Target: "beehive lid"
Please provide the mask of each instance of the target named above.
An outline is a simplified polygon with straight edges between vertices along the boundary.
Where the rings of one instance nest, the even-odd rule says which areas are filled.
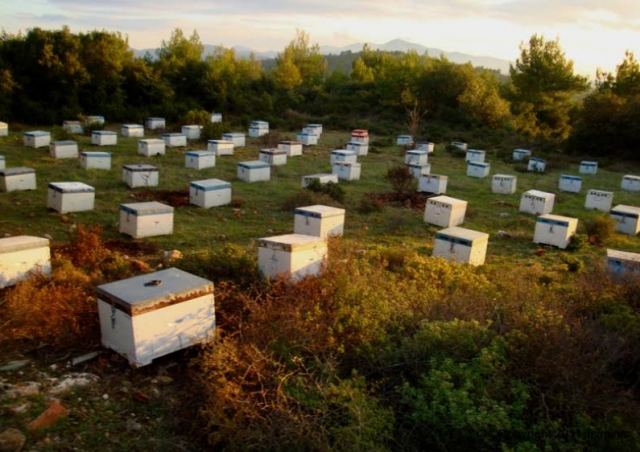
[[[198,129],[198,130],[202,129],[202,126],[198,125],[184,125],[183,124],[182,129]]]
[[[452,140],[451,145],[456,146],[464,146],[468,144],[466,142],[458,141],[453,141]]]
[[[640,207],[631,206],[625,205],[618,205],[612,208],[610,212],[615,214],[637,218],[640,216]]]
[[[308,124],[307,123],[307,127],[316,128],[321,128],[322,126],[322,124],[312,123]]]
[[[198,181],[192,181],[189,185],[200,190],[206,191],[210,191],[229,188],[231,187],[231,183],[218,179],[213,178],[213,179],[202,180]]]
[[[517,177],[513,175],[501,174],[496,174],[492,177],[495,179],[514,179]]]
[[[352,137],[368,137],[368,130],[364,129],[354,129],[352,132]]]
[[[49,246],[49,240],[45,238],[24,235],[20,236],[8,237],[0,239],[0,253],[7,253],[38,248],[47,247]]]
[[[467,205],[467,201],[460,200],[458,199],[443,195],[439,195],[441,196],[432,197],[428,199],[428,202],[438,202],[447,204],[460,206],[464,205],[466,206]]]
[[[162,117],[148,117],[147,120],[154,121],[164,121],[164,118]]]
[[[527,149],[517,148],[513,150],[517,153],[521,153],[530,154],[531,152],[531,151]]]
[[[350,141],[349,143],[348,141],[348,145],[352,146],[361,147],[367,146],[367,144],[359,142],[354,141]]]
[[[158,171],[157,167],[154,166],[149,164],[126,164],[128,165],[123,165],[123,169],[134,172],[141,172]]]
[[[434,174],[430,174],[428,175],[424,175],[420,177],[432,178],[437,179],[448,180],[448,176],[446,175]]]
[[[132,214],[140,216],[149,215],[160,214],[173,213],[174,209],[173,207],[156,201],[152,201],[150,202],[145,202],[133,203],[121,204],[120,209]]]
[[[8,128],[8,124],[5,122],[0,122],[0,128]]]
[[[63,125],[79,125],[81,124],[80,121],[74,120],[64,120],[63,123]]]
[[[409,150],[405,153],[407,154],[414,155],[423,155],[428,154],[428,152],[424,150],[420,149],[415,149],[411,150]]]
[[[424,146],[431,146],[435,144],[433,142],[425,141],[420,141],[422,142],[417,142],[416,145],[417,147]]]
[[[55,146],[66,146],[77,145],[77,142],[72,140],[61,140],[59,141],[55,141],[51,143]]]
[[[484,154],[485,152],[484,150],[470,149],[469,149],[465,152],[470,153],[475,153]]]
[[[412,139],[412,136],[410,135],[398,135],[397,138],[404,139]]]
[[[233,146],[233,142],[229,140],[218,140],[212,139],[214,140],[208,140],[208,143],[220,145],[224,145]]]
[[[334,166],[340,166],[357,168],[361,167],[361,164],[357,162],[336,162],[335,161]],[[427,164],[425,165],[410,165],[408,166],[415,167],[428,167],[429,165]]]
[[[164,144],[164,140],[155,138],[147,138],[149,139],[145,139],[139,140],[140,143],[151,144]]]
[[[636,181],[640,181],[640,176],[632,175],[627,175],[623,176],[623,179],[633,180]]]
[[[0,160],[5,160],[5,156],[4,155],[0,155]]]
[[[352,156],[357,155],[356,151],[343,149],[337,149],[339,150],[334,150],[330,153],[334,155],[348,156]]]
[[[49,132],[37,130],[36,131],[32,131],[24,132],[24,135],[29,136],[37,137],[40,136],[49,136],[50,134]]]
[[[317,174],[312,174],[303,176],[303,178],[308,179],[327,179],[325,178],[333,179],[337,179],[337,176],[330,173],[315,173]]]
[[[525,192],[524,195],[527,195],[535,197],[547,199],[547,198],[554,197],[555,195],[551,193],[541,191],[533,189]]]
[[[286,154],[286,151],[275,148],[267,148],[259,150],[261,151],[259,152],[263,154],[276,155],[282,155]]]
[[[91,186],[81,182],[52,182],[48,184],[49,188],[62,193],[88,193],[95,192],[95,188]]]
[[[107,152],[97,151],[82,151],[81,154],[82,155],[86,157],[111,157],[111,153]]]
[[[640,253],[636,253],[630,252],[611,249],[607,249],[607,258],[637,263],[640,264]]]
[[[570,217],[563,216],[551,214],[543,214],[538,217],[536,221],[542,223],[555,224],[559,225],[566,226],[573,222],[577,221],[577,219]]]
[[[10,168],[0,169],[0,175],[5,176],[12,176],[24,174],[28,174],[35,173],[35,170],[31,168],[25,167],[12,167]]]
[[[598,164],[598,162],[594,161],[581,161],[580,165],[589,166],[597,166]]]
[[[122,127],[125,128],[143,128],[143,126],[138,124],[123,124]]]
[[[582,178],[578,176],[568,175],[561,175],[560,178],[562,179],[574,181],[582,181]]]
[[[259,247],[274,249],[292,252],[293,251],[302,251],[302,250],[314,248],[320,244],[325,244],[324,240],[320,237],[297,234],[287,234],[285,235],[273,236],[259,239]]]
[[[338,216],[345,216],[345,209],[338,208],[324,205],[312,205],[310,206],[300,207],[295,209],[294,213],[297,215],[307,216],[317,218],[328,218]]]
[[[104,117],[100,115],[90,115],[86,117],[88,118],[86,119],[97,120],[104,120]]]
[[[596,194],[609,196],[613,196],[613,192],[609,191],[594,189],[590,189],[588,192],[588,194]]]
[[[486,168],[490,166],[490,164],[486,162],[467,162],[468,165],[473,166]]]
[[[116,135],[116,132],[112,131],[100,130],[96,130],[91,132],[93,133],[91,134],[100,135],[107,135],[111,136],[112,135]]]
[[[306,136],[311,136],[316,137],[317,135],[311,132],[308,132],[303,130],[299,132],[298,132],[297,136],[299,137]]]
[[[212,282],[176,268],[169,268],[160,271],[134,277],[102,285],[96,288],[96,293],[99,298],[132,316],[159,309],[206,295],[213,294],[214,286]]]
[[[282,141],[278,144],[287,145],[302,145],[302,143],[298,141],[288,140],[286,141]]]
[[[471,243],[477,240],[488,240],[489,234],[482,232],[460,227],[450,227],[437,232],[436,234],[436,238],[458,239],[462,242],[467,242]]]
[[[531,161],[545,163],[546,161],[544,159],[535,157],[531,157],[530,160]]]
[[[254,127],[268,127],[269,125],[270,124],[266,121],[260,120],[254,120],[251,122],[251,126]]]
[[[164,132],[163,137],[187,137],[184,134],[180,133],[165,133]]]
[[[198,157],[215,156],[215,152],[211,151],[203,150],[196,150],[194,151],[186,151],[185,155],[193,157]]]
[[[253,160],[255,161],[250,161],[238,162],[238,166],[243,167],[249,169],[257,169],[270,168],[270,166],[268,163],[258,160]]]

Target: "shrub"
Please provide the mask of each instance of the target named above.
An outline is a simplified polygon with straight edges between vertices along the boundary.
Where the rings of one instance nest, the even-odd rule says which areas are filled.
[[[201,140],[206,142],[206,141],[215,139],[217,140],[221,139],[223,133],[227,131],[223,123],[211,123],[210,121],[204,125],[201,131]]]
[[[104,130],[105,128],[105,124],[100,122],[95,122],[88,124],[84,129],[85,135],[90,136],[92,135],[92,131]]]
[[[191,125],[191,124],[196,125],[207,126],[205,125],[211,124],[211,113],[201,109],[196,110],[191,110],[187,112],[184,118],[185,123]]]
[[[70,133],[62,127],[58,126],[54,126],[51,130],[52,141],[59,141],[72,140],[74,139],[74,135]]]
[[[386,178],[391,184],[393,190],[397,195],[399,199],[411,198],[416,193],[417,187],[417,182],[405,165],[398,165],[391,168],[389,168],[386,174]]]
[[[339,184],[331,182],[324,184],[317,180],[313,180],[307,185],[306,189],[316,193],[319,193],[327,195],[332,199],[340,203],[344,202],[345,193],[343,188]]]
[[[287,197],[282,204],[281,207],[282,211],[290,212],[299,207],[319,204],[324,205],[329,205],[336,204],[336,201],[328,195],[324,193],[318,193],[308,190],[303,189],[296,192]]]
[[[241,285],[250,285],[261,279],[258,269],[254,251],[230,244],[226,244],[223,248],[216,248],[203,253],[187,255],[180,263],[180,267],[187,272],[193,273],[216,282],[223,280],[231,281]]]
[[[365,194],[360,200],[357,208],[358,212],[364,214],[368,214],[376,212],[380,212],[384,209],[384,204],[381,200],[370,194]]]
[[[615,222],[609,215],[599,215],[585,222],[588,241],[599,246],[605,245],[615,233]]]
[[[587,241],[585,236],[582,234],[574,234],[570,239],[569,243],[566,249],[570,251],[577,251],[583,248]]]

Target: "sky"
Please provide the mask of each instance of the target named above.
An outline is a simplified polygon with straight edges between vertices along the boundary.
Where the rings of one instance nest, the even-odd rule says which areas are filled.
[[[189,32],[196,29],[203,43],[228,46],[244,46],[259,51],[280,50],[291,40],[297,29],[305,30],[319,45],[342,46],[360,42],[383,43],[397,38],[444,50],[515,60],[519,52],[519,45],[536,32],[550,39],[558,38],[568,57],[574,61],[576,70],[593,78],[596,67],[613,71],[628,49],[640,56],[640,0],[312,0],[180,0],[0,0],[0,28],[12,33],[36,27],[51,29],[67,25],[75,32],[97,29],[120,31],[128,36],[130,45],[135,48],[156,48],[177,27]]]

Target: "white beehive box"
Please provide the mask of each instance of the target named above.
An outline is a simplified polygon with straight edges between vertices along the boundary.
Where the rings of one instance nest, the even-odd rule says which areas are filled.
[[[346,150],[350,150],[356,152],[358,156],[364,156],[368,155],[368,144],[358,142],[354,141],[350,141],[350,142],[346,144]]]
[[[90,169],[111,170],[111,153],[107,152],[84,151],[80,153],[80,159],[81,167],[85,169]]]
[[[111,146],[117,144],[117,136],[116,132],[110,131],[98,130],[94,130],[91,134],[91,142],[93,145],[104,146]]]
[[[616,230],[619,232],[630,235],[636,235],[640,230],[640,207],[624,205],[618,205],[610,210],[610,216],[616,223]]]
[[[45,131],[31,131],[23,133],[23,142],[24,146],[35,148],[46,147],[50,145],[51,138],[50,137],[50,133]]]
[[[518,148],[513,150],[512,157],[513,161],[522,161],[530,158],[532,153],[531,150]]]
[[[214,287],[212,282],[175,268],[163,270],[101,285],[96,290],[102,345],[125,357],[131,365],[138,367],[150,364],[154,359],[191,346],[213,339],[215,325]]]
[[[356,163],[358,157],[356,152],[342,149],[332,150],[330,157],[330,161],[331,165],[333,165],[338,162],[343,163]]]
[[[189,151],[185,153],[185,167],[199,170],[207,168],[215,167],[216,163],[216,156],[215,152],[206,150],[200,150],[198,151]]]
[[[6,167],[6,161],[5,156],[1,155],[0,156],[0,169],[5,169]]]
[[[305,130],[315,134],[319,136],[323,133],[323,126],[322,124],[314,123],[310,123],[305,126],[303,130]]]
[[[0,170],[0,191],[7,192],[15,191],[34,190],[36,189],[36,173],[34,169],[25,167],[13,167],[11,168],[7,168]]]
[[[7,123],[5,122],[0,122],[0,137],[4,136],[8,136],[9,132],[9,128]]]
[[[317,145],[318,141],[318,136],[313,133],[302,131],[297,134],[297,140],[301,142],[304,145],[309,146],[313,145]]]
[[[85,124],[88,125],[98,124],[99,125],[104,125],[105,123],[105,119],[103,116],[97,115],[91,115],[85,117]]]
[[[271,176],[271,166],[263,161],[258,160],[256,161],[252,161],[238,162],[237,167],[237,178],[246,182],[250,182],[269,181]]]
[[[629,273],[640,273],[640,253],[628,252],[610,249],[607,249],[606,265],[609,271],[616,275],[623,275]]]
[[[233,143],[234,147],[244,147],[246,142],[245,134],[240,132],[231,132],[229,133],[224,133],[222,136],[222,140],[229,141]]]
[[[94,187],[88,185],[80,182],[50,182],[48,186],[47,207],[56,211],[62,214],[73,212],[89,211],[94,209],[95,193]]]
[[[528,190],[522,194],[519,209],[519,211],[536,215],[547,214],[553,211],[555,199],[555,194],[544,192],[537,190]]]
[[[485,233],[460,227],[450,227],[437,232],[434,239],[433,254],[434,257],[441,257],[454,262],[469,264],[475,266],[483,265],[485,261],[489,235]]]
[[[452,141],[450,144],[450,146],[462,151],[467,151],[468,148],[468,144],[466,142],[458,141]]]
[[[448,178],[449,177],[445,175],[431,174],[420,176],[418,183],[418,191],[424,193],[445,194],[447,189]]]
[[[259,151],[259,160],[264,162],[272,166],[279,166],[286,165],[287,161],[287,155],[286,151],[280,150],[276,148],[266,148]]]
[[[528,167],[527,167],[529,172],[544,172],[546,168],[546,161],[543,159],[533,157],[529,159],[528,163]]]
[[[499,174],[495,174],[492,178],[492,192],[498,194],[514,194],[517,188],[517,177],[513,175]]]
[[[428,163],[428,151],[414,149],[416,150],[410,150],[406,151],[404,159],[404,163],[408,165],[424,165]]]
[[[445,228],[461,225],[464,221],[467,206],[467,202],[462,200],[457,199],[446,196],[438,196],[427,199],[425,207],[424,216],[424,223],[433,224]]]
[[[560,175],[559,182],[559,190],[562,191],[576,193],[580,193],[582,186],[582,178],[577,176],[567,175]]]
[[[252,121],[249,127],[248,131],[248,135],[253,138],[257,138],[269,133],[269,126],[268,122],[264,121]]]
[[[185,147],[187,144],[187,138],[184,134],[180,133],[166,133],[162,135],[166,146],[171,148],[172,147]]]
[[[485,162],[471,161],[467,161],[467,176],[477,178],[483,178],[488,176],[490,172],[490,164]]]
[[[318,181],[322,185],[330,183],[338,183],[339,181],[338,176],[334,174],[322,173],[317,173],[319,174],[314,174],[302,176],[301,183],[302,188],[305,188],[314,181]]]
[[[536,220],[535,230],[533,242],[537,244],[542,244],[549,245],[564,249],[569,245],[572,236],[576,233],[578,220],[575,218],[549,214],[544,214],[539,216]]]
[[[166,152],[166,145],[164,140],[160,139],[144,139],[138,141],[138,154],[149,157],[153,156],[164,155]]]
[[[197,206],[205,208],[215,207],[229,204],[231,202],[232,192],[231,183],[217,179],[208,179],[206,180],[194,181],[190,183],[190,203]]]
[[[296,208],[294,212],[294,233],[299,234],[319,237],[325,239],[329,236],[342,236],[344,232],[345,213],[344,209],[321,205],[313,205],[304,207]]]
[[[182,134],[185,135],[188,140],[199,140],[201,134],[202,126],[198,125],[182,125],[181,130]]]
[[[137,124],[123,124],[121,127],[121,135],[124,137],[144,137],[144,126]]]
[[[640,176],[630,175],[626,175],[622,177],[621,185],[621,189],[627,191],[636,192],[640,191]]]
[[[212,113],[210,119],[211,123],[221,123],[223,119],[223,117],[221,113],[214,113],[216,112]]]
[[[145,202],[122,204],[120,205],[119,226],[119,232],[126,234],[136,239],[140,238],[163,235],[169,235],[173,233],[174,212],[174,208],[168,205],[153,201],[154,202]]]
[[[484,150],[468,149],[466,152],[465,161],[468,162],[484,162],[485,160],[486,153]]]
[[[434,152],[435,148],[435,144],[432,142],[418,142],[420,143],[416,143],[416,149],[420,150],[427,151],[429,154]]]
[[[278,144],[278,149],[286,152],[288,157],[299,156],[303,155],[303,144],[298,141],[283,141]]]
[[[82,125],[80,121],[72,120],[64,120],[62,126],[65,131],[72,134],[82,134],[84,130]]]
[[[351,134],[351,142],[355,142],[369,145],[369,137],[368,130],[364,129],[354,129]]]
[[[150,187],[157,186],[159,182],[159,172],[156,166],[145,164],[130,164],[122,166],[122,178],[129,188],[146,187]]]
[[[605,212],[609,212],[612,206],[614,194],[614,192],[591,189],[587,193],[585,203],[585,208],[589,209],[593,209]]]
[[[145,124],[146,128],[153,130],[164,129],[166,126],[166,122],[164,118],[160,117],[150,117],[146,119]]]
[[[584,174],[588,174],[593,175],[597,174],[598,170],[598,162],[594,161],[581,161],[579,168],[579,173]]]
[[[261,272],[266,278],[286,277],[296,281],[308,276],[320,275],[327,258],[328,250],[326,241],[320,237],[297,234],[290,234],[259,239],[258,249],[258,265]]]
[[[207,150],[214,152],[218,156],[226,156],[234,154],[234,149],[235,145],[233,141],[229,140],[208,140],[207,145]]]
[[[396,144],[400,146],[405,146],[412,145],[413,143],[413,137],[410,135],[398,135],[396,139]]]
[[[332,165],[332,174],[337,175],[339,180],[354,181],[359,180],[361,175],[361,164],[356,162],[357,163],[347,162],[337,162]]]
[[[425,164],[410,164],[406,165],[409,172],[414,178],[418,179],[423,176],[430,175],[431,165],[427,163]]]
[[[16,236],[12,237],[0,238],[0,289],[15,285],[20,281],[25,279],[35,272],[41,273],[48,276],[51,272],[49,240],[44,238],[29,236]]]
[[[50,144],[50,155],[55,159],[78,158],[79,154],[78,146],[77,142],[69,140],[62,141],[55,141]]]

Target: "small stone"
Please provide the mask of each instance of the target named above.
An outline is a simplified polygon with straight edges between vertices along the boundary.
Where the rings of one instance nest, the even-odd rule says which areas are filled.
[[[14,428],[8,428],[0,433],[0,452],[17,452],[21,451],[24,446],[26,439],[25,435],[19,430]]]
[[[105,394],[102,395],[103,400],[107,400],[109,399],[109,395],[105,393]]]
[[[40,392],[40,384],[35,382],[26,382],[13,385],[8,385],[3,398],[8,399],[14,399],[20,397],[26,397],[38,395]]]
[[[503,238],[511,238],[511,234],[508,232],[503,230],[499,230],[497,233],[497,236]]]
[[[182,252],[176,249],[169,251],[164,251],[164,261],[167,262],[172,262],[183,259],[183,257],[184,257]]]
[[[28,360],[13,360],[15,361],[10,361],[5,363],[0,366],[0,371],[12,371],[17,370],[27,365],[30,361]]]
[[[39,416],[27,425],[27,429],[31,431],[37,430],[51,426],[58,422],[61,419],[69,415],[69,410],[61,404],[59,400],[53,399],[46,410],[42,412]]]
[[[89,373],[70,373],[60,378],[60,380],[50,391],[51,394],[59,394],[64,393],[74,388],[86,386],[99,380],[99,377],[93,374]]]
[[[9,408],[8,408],[13,414],[17,414],[17,415],[25,413],[29,408],[30,407],[30,403],[26,402],[24,403],[9,406]]]
[[[99,354],[99,352],[91,352],[72,358],[71,361],[71,365],[74,366],[96,358]]]

